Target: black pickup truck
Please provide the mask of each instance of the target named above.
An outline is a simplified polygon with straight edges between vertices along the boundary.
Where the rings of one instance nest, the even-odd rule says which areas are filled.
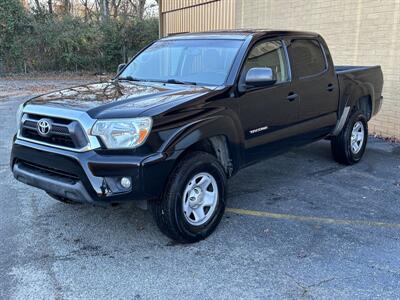
[[[328,47],[320,35],[308,32],[241,30],[175,35],[156,41],[137,54],[128,64],[119,66],[117,76],[109,82],[79,86],[38,96],[21,105],[17,115],[18,131],[15,137],[11,157],[11,168],[17,180],[44,190],[52,197],[63,202],[114,203],[147,200],[162,233],[179,242],[195,242],[206,237],[214,231],[221,219],[225,208],[227,179],[244,167],[292,148],[323,139],[330,139],[333,157],[337,162],[350,165],[358,162],[364,153],[368,137],[367,122],[381,109],[383,77],[380,67],[334,67]]]

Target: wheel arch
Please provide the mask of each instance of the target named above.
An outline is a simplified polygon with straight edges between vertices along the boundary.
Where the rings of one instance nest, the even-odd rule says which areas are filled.
[[[372,97],[370,94],[365,94],[367,95],[357,96],[360,98],[353,98],[350,96],[348,97],[345,105],[338,121],[335,128],[332,133],[332,136],[336,136],[340,133],[350,116],[356,111],[361,111],[366,117],[367,121],[371,120],[373,110],[373,106]]]
[[[373,86],[370,82],[366,82],[360,85],[352,85],[352,89],[350,93],[345,93],[348,95],[345,107],[349,106],[353,110],[358,110],[362,111],[367,118],[367,120],[370,120],[372,116],[372,112],[374,111],[374,104],[373,99],[375,99],[375,91]]]
[[[166,153],[181,152],[175,161],[179,161],[184,156],[193,151],[203,151],[214,155],[222,165],[228,177],[235,173],[239,168],[241,164],[241,154],[242,140],[239,133],[242,132],[238,124],[230,116],[219,116],[206,119],[190,124],[175,134],[169,139],[168,144],[163,147],[162,151]]]
[[[358,99],[358,100],[355,105],[355,109],[356,108],[362,112],[366,116],[367,120],[370,120],[372,116],[372,110],[373,112],[372,104],[372,100],[371,95],[365,95]]]

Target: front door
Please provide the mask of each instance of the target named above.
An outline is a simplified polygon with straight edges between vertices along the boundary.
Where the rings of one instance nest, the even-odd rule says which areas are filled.
[[[296,135],[296,128],[295,124],[298,120],[299,104],[298,98],[292,91],[289,74],[287,58],[281,41],[264,40],[257,43],[250,51],[241,72],[239,84],[244,85],[246,75],[249,69],[254,68],[263,68],[267,67],[272,69],[275,75],[276,81],[273,85],[255,88],[246,88],[239,98],[240,112],[245,139],[245,157],[246,163],[250,163],[262,159],[278,152],[282,152],[289,147],[292,146],[289,138]]]

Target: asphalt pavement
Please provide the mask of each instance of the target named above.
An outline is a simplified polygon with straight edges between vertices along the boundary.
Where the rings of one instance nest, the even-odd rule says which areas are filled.
[[[342,166],[332,161],[329,142],[322,141],[265,161],[243,170],[230,180],[227,212],[216,232],[206,240],[193,245],[181,245],[172,242],[159,232],[149,212],[130,205],[104,208],[85,205],[69,205],[57,202],[41,191],[27,186],[14,180],[9,167],[9,155],[15,127],[15,114],[18,104],[28,97],[13,96],[0,99],[0,299],[254,299],[297,299],[301,298],[352,299],[398,299],[400,294],[400,145],[370,138],[363,161],[354,166]]]

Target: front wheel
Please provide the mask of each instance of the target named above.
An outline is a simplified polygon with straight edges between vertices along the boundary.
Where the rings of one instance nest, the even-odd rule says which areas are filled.
[[[331,140],[331,148],[334,159],[338,162],[344,164],[350,165],[359,162],[364,154],[368,138],[368,127],[367,120],[364,114],[359,111],[355,111],[350,117],[347,121],[344,127],[338,136],[333,137]]]
[[[171,175],[165,191],[163,199],[152,202],[151,206],[154,218],[161,231],[173,240],[184,243],[192,243],[203,239],[210,235],[216,228],[220,221],[223,215],[225,207],[226,183],[226,175],[222,166],[213,155],[203,152],[193,152],[186,156],[178,165],[174,170]]]

